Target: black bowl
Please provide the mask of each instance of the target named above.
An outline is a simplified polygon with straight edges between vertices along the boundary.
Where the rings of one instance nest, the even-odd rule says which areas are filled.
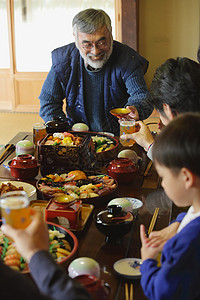
[[[122,207],[118,205],[110,205],[107,210],[102,211],[94,215],[94,221],[96,226],[98,230],[106,236],[106,242],[119,242],[124,235],[129,232],[132,226],[134,218],[132,214],[129,212],[125,213],[127,212],[122,211]]]

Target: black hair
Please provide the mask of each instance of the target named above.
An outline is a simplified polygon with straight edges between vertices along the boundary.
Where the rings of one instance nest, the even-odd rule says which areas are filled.
[[[200,65],[196,62],[187,58],[178,57],[177,59],[169,59],[164,63],[156,69],[150,88],[150,95],[149,99],[152,104],[160,113],[164,115],[163,106],[164,103],[168,104],[172,112],[175,116],[179,113],[190,112],[200,112]]]
[[[175,172],[180,170],[181,168],[185,167],[195,174],[200,176],[200,113],[186,113],[179,116],[170,122],[161,132],[157,137],[154,144],[153,149],[153,160],[159,164],[174,170]]]

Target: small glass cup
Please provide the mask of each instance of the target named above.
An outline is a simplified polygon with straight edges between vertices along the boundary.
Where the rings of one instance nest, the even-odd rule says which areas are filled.
[[[121,121],[120,124],[120,136],[126,134],[130,134],[135,132],[135,120],[131,120],[127,121]],[[120,137],[120,143],[124,146],[131,147],[136,142],[132,139],[122,140]]]
[[[13,191],[3,194],[0,198],[0,203],[1,211],[2,223],[4,224],[8,224],[14,227],[14,228],[23,229],[27,227],[31,222],[31,216],[29,203],[29,199],[27,193],[24,191]]]
[[[46,136],[46,125],[42,123],[37,123],[33,124],[33,141],[35,145],[36,147],[37,145],[38,140],[39,140]]]

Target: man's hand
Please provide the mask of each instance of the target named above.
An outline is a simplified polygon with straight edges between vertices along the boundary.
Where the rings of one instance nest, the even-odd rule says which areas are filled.
[[[122,115],[118,117],[119,119],[119,124],[121,121],[128,120],[139,120],[139,115],[137,110],[136,107],[132,106],[126,106],[127,110],[128,109],[132,111],[128,114],[124,116]]]
[[[142,260],[150,259],[154,259],[157,260],[158,256],[158,255],[162,250],[165,243],[165,242],[160,243],[159,246],[156,247],[155,244],[153,247],[150,243],[150,239],[146,237],[145,229],[144,225],[140,225],[140,236],[142,244],[141,251],[141,256]]]
[[[42,250],[47,250],[48,252],[49,246],[49,236],[47,224],[44,222],[43,217],[41,212],[36,212],[38,211],[31,210],[32,216],[32,221],[30,225],[25,229],[16,229],[11,226],[6,224],[1,226],[2,231],[8,236],[12,238],[15,242],[15,245],[20,254],[29,262],[31,258],[37,251]]]
[[[147,152],[149,145],[151,145],[154,141],[154,139],[147,125],[146,125],[141,121],[139,121],[135,123],[137,132],[130,134],[125,134],[120,136],[120,139],[124,140],[131,139],[135,140],[137,144],[138,144],[144,148]]]

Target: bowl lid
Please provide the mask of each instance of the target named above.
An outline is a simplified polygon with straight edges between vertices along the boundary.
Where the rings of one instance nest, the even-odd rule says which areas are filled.
[[[16,156],[18,157],[13,158],[13,159],[10,165],[11,169],[12,167],[17,168],[29,168],[38,167],[39,165],[35,157],[29,154],[24,154],[20,155]]]
[[[126,158],[117,158],[113,160],[112,160],[107,167],[107,170],[110,171],[118,173],[126,173],[135,172],[137,171],[137,167],[130,159]]]
[[[126,212],[122,211],[122,207],[119,205],[111,205],[107,207],[107,210],[97,213],[96,217],[96,222],[105,226],[112,226],[121,225],[134,222],[133,221],[133,216],[130,212]]]

